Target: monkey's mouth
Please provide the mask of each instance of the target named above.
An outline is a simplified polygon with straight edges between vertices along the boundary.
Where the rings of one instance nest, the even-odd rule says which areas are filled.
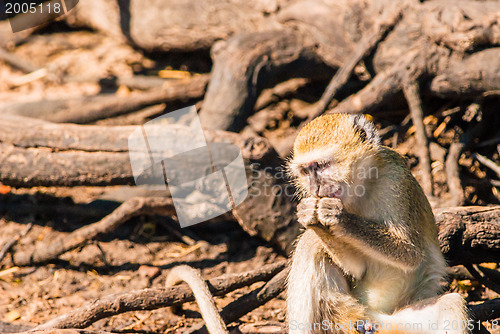
[[[343,193],[343,192],[342,188],[339,188],[339,189],[333,192],[329,197],[333,198],[337,198],[340,199],[342,197]]]
[[[320,197],[326,197],[333,198],[342,199],[342,198],[344,194],[344,188],[339,184],[335,185],[333,185],[327,188],[320,192]]]

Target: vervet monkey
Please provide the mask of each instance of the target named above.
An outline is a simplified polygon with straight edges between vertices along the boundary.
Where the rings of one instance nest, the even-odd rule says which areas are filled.
[[[362,115],[333,114],[319,117],[307,124],[299,133],[294,143],[293,156],[288,165],[289,171],[302,198],[298,208],[298,220],[306,229],[297,242],[288,279],[287,306],[290,333],[384,333],[428,333],[436,334],[466,333],[467,323],[464,300],[456,293],[439,296],[446,265],[437,240],[437,229],[429,202],[401,156],[390,148],[382,146],[375,126]]]

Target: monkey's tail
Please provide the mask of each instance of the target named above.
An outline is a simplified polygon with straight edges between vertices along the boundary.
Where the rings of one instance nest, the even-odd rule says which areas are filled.
[[[196,301],[200,309],[200,312],[205,322],[209,333],[214,334],[227,334],[229,333],[225,324],[218,311],[214,300],[205,281],[202,277],[200,271],[186,265],[181,265],[173,268],[167,277],[166,283],[166,287],[169,287],[178,283],[185,281],[192,290]]]

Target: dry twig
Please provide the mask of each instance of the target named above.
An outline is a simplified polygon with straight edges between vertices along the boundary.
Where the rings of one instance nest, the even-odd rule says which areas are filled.
[[[460,142],[458,143],[452,143],[450,146],[447,158],[446,157],[445,165],[447,180],[449,191],[452,197],[452,201],[451,205],[463,205],[465,198],[463,190],[461,183],[459,172],[459,166],[458,161],[466,143]]]
[[[319,101],[312,106],[313,110],[308,119],[309,121],[322,114],[328,107],[337,92],[346,84],[350,77],[352,72],[357,64],[363,59],[369,55],[378,44],[393,28],[400,20],[402,16],[401,8],[398,8],[392,11],[379,22],[372,31],[359,42],[357,47],[352,56],[347,58],[347,62],[340,67],[328,85]]]
[[[427,196],[433,196],[433,181],[431,163],[429,146],[429,142],[427,137],[423,120],[423,115],[422,102],[420,96],[419,87],[417,82],[404,83],[403,89],[406,99],[407,99],[411,115],[416,131],[416,139],[418,147],[419,162],[422,173],[422,181],[423,189]]]
[[[171,198],[151,197],[137,197],[128,200],[110,214],[99,221],[76,230],[57,241],[47,244],[43,243],[28,251],[15,253],[13,257],[13,264],[20,266],[24,266],[45,263],[55,259],[66,252],[82,246],[102,235],[111,232],[134,216],[145,214],[152,214],[175,215]]]
[[[459,159],[461,154],[465,149],[469,148],[474,138],[478,138],[484,130],[486,122],[482,121],[470,128],[462,135],[461,135],[458,143],[451,143],[448,154],[445,162],[445,166],[448,186],[452,199],[450,206],[456,206],[463,205],[465,200],[464,192],[461,183],[459,171]],[[473,103],[466,109],[479,111],[481,107],[478,103]]]
[[[401,91],[402,86],[406,76],[408,69],[418,62],[422,56],[420,49],[414,49],[409,51],[399,60],[392,66],[376,75],[371,82],[358,92],[343,100],[334,108],[326,113],[365,113],[379,106]]]
[[[254,309],[258,308],[277,296],[285,289],[286,283],[286,279],[288,275],[289,269],[285,269],[275,276],[263,286],[252,291],[232,302],[222,309],[221,315],[224,320],[224,322],[228,324],[237,320]],[[184,333],[187,334],[201,334],[207,333],[206,328],[204,328],[204,322],[200,322]]]
[[[33,225],[34,224],[30,223],[26,226],[26,228],[13,238],[4,245],[0,252],[0,262],[2,262],[2,261],[13,246],[22,238],[32,229]]]
[[[468,307],[471,317],[474,319],[482,321],[486,321],[500,318],[500,298],[489,300],[483,303],[475,305],[469,305]]]
[[[38,330],[56,328],[84,328],[101,319],[126,312],[144,310],[151,310],[183,303],[193,301],[194,297],[190,288],[185,284],[165,289],[146,289],[111,295],[102,298],[88,303],[79,308],[38,326],[34,329]],[[242,273],[228,275],[210,279],[207,282],[211,293],[217,296],[224,295],[232,291],[252,284],[261,281],[267,281],[283,270],[287,261],[280,261],[278,263],[267,265],[259,269]]]
[[[37,118],[58,123],[75,123],[84,124],[111,117],[127,114],[152,105],[178,101],[188,101],[191,99],[199,99],[203,97],[209,79],[209,75],[199,75],[187,80],[178,80],[170,81],[162,87],[124,97],[114,94],[105,94],[93,96],[87,96],[69,99],[53,100],[44,100],[32,102],[8,104],[4,105],[0,110],[4,113],[8,113],[23,116]]]
[[[479,283],[492,290],[498,293],[500,293],[500,284],[496,282],[485,274],[479,267],[479,266],[472,264],[464,264],[467,269],[474,277]]]
[[[477,153],[474,153],[473,156],[481,163],[493,171],[500,177],[500,166],[499,166],[494,162],[487,158]]]
[[[53,330],[50,329],[46,330],[31,330],[26,332],[18,333],[21,334],[73,334],[114,334],[111,332],[104,331],[98,330],[92,330],[70,329],[59,329]],[[126,332],[132,334],[135,332]]]
[[[25,73],[30,73],[35,71],[39,69],[38,67],[26,60],[19,58],[18,56],[11,53],[4,49],[5,48],[0,47],[0,60],[5,62],[18,69],[24,72]]]
[[[461,207],[447,208],[434,210],[439,232],[438,236],[440,243],[441,250],[450,265],[455,265],[469,263],[497,262],[500,257],[500,226],[498,222],[500,219],[500,206],[480,207],[482,206],[470,206],[468,207]]]

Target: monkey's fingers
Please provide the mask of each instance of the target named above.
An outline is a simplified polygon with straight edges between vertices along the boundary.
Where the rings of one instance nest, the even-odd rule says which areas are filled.
[[[331,227],[337,225],[341,216],[344,211],[343,206],[340,200],[336,198],[321,198],[318,204],[317,215],[319,223],[326,227]]]
[[[316,213],[316,209],[304,209],[306,210],[301,210],[297,212],[297,215],[298,221],[302,226],[307,227],[311,225],[318,224],[317,216]]]
[[[307,227],[310,225],[318,223],[316,211],[318,202],[318,198],[314,197],[306,197],[308,198],[303,198],[300,202],[297,207],[297,217],[299,222],[302,226]]]
[[[301,200],[297,207],[297,210],[316,209],[318,205],[319,199],[320,198],[314,197],[306,197]]]
[[[318,209],[321,209],[328,210],[334,213],[340,213],[344,211],[344,208],[341,200],[337,198],[327,197],[322,197],[318,202]]]

